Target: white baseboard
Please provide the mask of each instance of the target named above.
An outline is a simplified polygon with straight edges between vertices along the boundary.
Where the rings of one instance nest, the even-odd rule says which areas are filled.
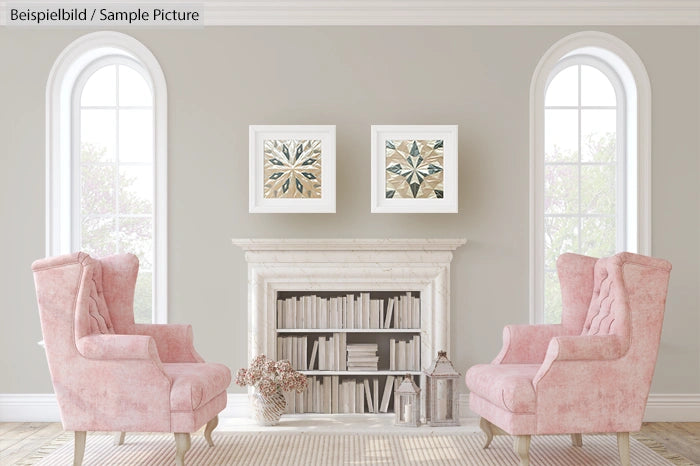
[[[220,415],[221,418],[247,418],[251,417],[251,412],[249,396],[247,393],[228,393],[227,405]]]
[[[0,422],[60,422],[60,414],[54,394],[0,394]],[[650,394],[644,418],[644,422],[700,422],[700,394]],[[227,406],[221,414],[221,418],[233,418],[250,417],[250,407],[248,393],[229,393]],[[460,417],[465,419],[477,417],[468,407],[468,394],[461,394],[459,399]]]
[[[57,403],[55,394],[51,393],[49,394],[0,394],[0,422],[60,422],[60,412]]]
[[[696,422],[700,421],[700,394],[655,394],[651,393],[648,399],[644,417],[644,422]]]

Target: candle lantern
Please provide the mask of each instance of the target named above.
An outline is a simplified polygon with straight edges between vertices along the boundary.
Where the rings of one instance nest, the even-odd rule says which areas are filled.
[[[395,391],[394,396],[395,424],[401,426],[419,427],[420,423],[420,388],[414,382],[410,374],[406,374],[403,380]]]
[[[447,355],[446,351],[439,351],[437,358],[428,369],[424,371],[427,379],[426,390],[426,402],[428,413],[425,415],[430,426],[454,426],[459,425],[458,380],[460,375],[454,368],[451,362],[447,359]]]

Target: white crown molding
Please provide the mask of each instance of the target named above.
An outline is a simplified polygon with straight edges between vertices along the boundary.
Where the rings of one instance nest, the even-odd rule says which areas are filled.
[[[0,394],[0,422],[60,422],[60,415],[55,395],[51,394]],[[643,422],[700,422],[700,394],[652,394],[649,397]],[[221,419],[234,418],[249,418],[251,414],[248,393],[228,393],[227,407],[220,414]],[[468,394],[461,394],[459,401],[461,419],[470,419],[478,417],[468,409]]]
[[[700,25],[700,0],[264,0],[196,1],[170,0],[169,5],[180,3],[184,5],[199,7],[206,26],[267,26],[390,25],[406,26],[429,25]],[[144,6],[164,3],[156,0],[121,0],[119,4]],[[85,3],[78,0],[43,0],[41,4],[55,3],[59,6],[70,7],[71,3]],[[6,1],[0,1],[0,25],[6,24]]]
[[[375,251],[452,251],[465,244],[467,240],[462,238],[458,239],[445,239],[437,238],[415,239],[388,238],[384,239],[343,238],[329,239],[317,239],[301,238],[297,239],[283,238],[279,239],[265,238],[256,238],[254,239],[233,239],[232,243],[245,251],[257,252],[262,251]]]

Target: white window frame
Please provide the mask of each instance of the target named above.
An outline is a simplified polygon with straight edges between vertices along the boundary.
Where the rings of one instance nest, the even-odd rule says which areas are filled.
[[[530,323],[542,323],[544,318],[544,126],[545,94],[550,81],[571,59],[585,57],[596,62],[595,67],[610,77],[610,73],[620,79],[611,80],[618,94],[618,106],[621,98],[624,106],[618,109],[618,123],[623,118],[624,126],[618,136],[618,158],[622,157],[625,170],[623,192],[618,191],[618,199],[625,198],[624,238],[618,238],[617,246],[624,244],[625,250],[651,255],[651,88],[646,70],[640,58],[629,45],[612,35],[596,31],[584,31],[567,36],[556,43],[543,55],[534,72],[530,89],[530,300]]]
[[[164,75],[154,55],[140,42],[125,34],[109,31],[100,31],[82,36],[67,46],[55,61],[48,78],[46,92],[46,246],[47,257],[73,252],[77,236],[74,231],[75,207],[75,197],[72,191],[77,183],[75,160],[79,116],[75,115],[76,92],[82,89],[78,82],[97,61],[103,61],[108,57],[116,58],[115,62],[125,60],[138,64],[153,92],[154,132],[154,243],[153,278],[153,323],[167,323],[167,106],[167,88]]]

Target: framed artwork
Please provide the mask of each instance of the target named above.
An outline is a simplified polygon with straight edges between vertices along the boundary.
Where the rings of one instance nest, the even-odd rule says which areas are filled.
[[[250,125],[249,130],[249,212],[264,213],[335,213],[335,125]]]
[[[371,130],[371,211],[378,213],[458,213],[458,208],[458,125],[372,125]]]

